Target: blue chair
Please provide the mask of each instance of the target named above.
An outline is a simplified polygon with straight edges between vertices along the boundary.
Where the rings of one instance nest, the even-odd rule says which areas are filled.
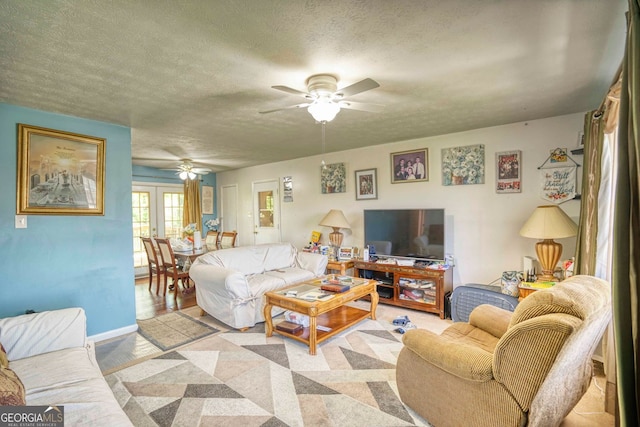
[[[489,304],[506,310],[513,311],[518,304],[518,298],[501,293],[501,286],[492,286],[476,284],[467,284],[465,285],[456,287],[452,293],[451,298],[451,317],[454,322],[468,322],[471,311],[480,304]]]

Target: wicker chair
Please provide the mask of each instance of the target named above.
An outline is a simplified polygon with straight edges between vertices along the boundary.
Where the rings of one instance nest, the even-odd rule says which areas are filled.
[[[471,311],[481,304],[489,304],[513,312],[518,304],[518,298],[501,293],[499,286],[493,286],[474,284],[468,284],[463,286],[457,286],[452,293],[451,298],[451,317],[454,322],[468,322]]]
[[[222,232],[221,236],[220,241],[219,247],[224,249],[225,248],[231,248],[235,246],[235,244],[237,236],[237,232],[233,231],[231,232]]]
[[[439,427],[466,425],[479,426],[558,426],[585,393],[591,381],[592,363],[591,357],[611,317],[610,285],[603,280],[588,276],[574,276],[548,289],[535,292],[521,301],[513,312],[490,305],[480,305],[473,310],[468,323],[453,323],[440,336],[421,329],[408,331],[403,337],[404,346],[399,355],[396,368],[397,387],[402,401],[432,424]]]
[[[181,266],[177,265],[176,259],[169,239],[156,238],[156,242],[158,246],[162,261],[162,264],[165,270],[164,279],[164,293],[166,296],[167,286],[167,278],[172,277],[172,284],[174,288],[174,296],[177,296],[179,281],[182,281],[183,288],[186,290],[190,287],[190,279],[188,269],[186,272]]]
[[[156,295],[160,294],[159,293],[160,285],[160,275],[164,274],[165,270],[155,248],[151,238],[145,237],[141,237],[145,251],[147,256],[149,272],[149,291],[151,291],[153,280],[153,275],[155,272],[156,278]]]
[[[220,244],[219,240],[220,238],[220,234],[218,231],[214,230],[209,230],[206,235],[205,240],[205,246],[206,244],[208,250],[215,250],[219,248]]]

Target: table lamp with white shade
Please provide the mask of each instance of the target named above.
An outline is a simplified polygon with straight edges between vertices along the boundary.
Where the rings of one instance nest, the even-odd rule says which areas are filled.
[[[346,219],[342,211],[337,209],[333,209],[320,221],[319,225],[333,228],[333,232],[329,234],[329,238],[331,245],[337,248],[341,246],[343,239],[343,235],[340,231],[341,228],[346,229],[350,229],[350,225]]]
[[[577,235],[577,226],[573,220],[561,209],[555,205],[546,205],[537,207],[531,216],[526,222],[520,231],[520,236],[539,239],[543,240],[536,243],[536,253],[542,269],[542,275],[538,276],[537,281],[557,281],[557,278],[553,274],[562,254],[562,245],[552,239],[557,239],[571,237]]]

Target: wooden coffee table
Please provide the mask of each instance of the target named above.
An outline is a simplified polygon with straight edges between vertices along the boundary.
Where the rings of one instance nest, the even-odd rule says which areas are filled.
[[[326,298],[311,300],[302,299],[304,295],[318,295],[323,278],[319,278],[265,294],[266,302],[264,309],[266,336],[270,337],[274,332],[307,344],[309,348],[309,354],[316,355],[316,345],[367,318],[375,319],[375,312],[379,299],[376,289],[376,281],[358,278],[352,278],[351,290],[341,293],[333,293]],[[271,312],[273,306],[279,307],[309,316],[309,327],[294,333],[285,332],[274,328]],[[370,311],[346,305],[348,303],[367,296],[370,300]],[[287,291],[297,291],[297,296],[287,296]],[[322,327],[319,331],[318,326]]]

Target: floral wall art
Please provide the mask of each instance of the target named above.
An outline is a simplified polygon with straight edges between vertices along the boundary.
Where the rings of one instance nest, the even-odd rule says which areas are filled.
[[[329,164],[321,167],[321,188],[322,194],[337,193],[346,192],[346,169],[344,163],[336,163],[334,164]]]
[[[453,185],[484,184],[485,180],[485,149],[483,144],[469,146],[448,148],[442,149],[442,175],[443,180],[442,184],[446,186]]]

